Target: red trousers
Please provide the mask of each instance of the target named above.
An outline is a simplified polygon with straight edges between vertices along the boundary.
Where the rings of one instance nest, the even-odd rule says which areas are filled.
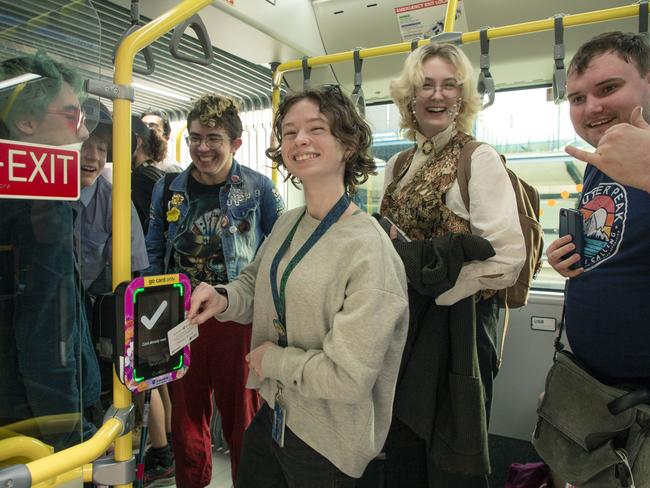
[[[194,488],[205,487],[210,483],[212,475],[212,457],[210,423],[212,412],[212,397],[215,393],[217,407],[221,415],[223,434],[230,448],[231,472],[234,483],[241,454],[243,435],[259,407],[259,399],[257,391],[245,389],[248,373],[248,367],[244,359],[250,348],[252,326],[211,319],[199,327],[200,336],[191,344],[191,360],[189,370],[183,378],[171,384],[173,449],[176,463],[176,484],[178,488]]]

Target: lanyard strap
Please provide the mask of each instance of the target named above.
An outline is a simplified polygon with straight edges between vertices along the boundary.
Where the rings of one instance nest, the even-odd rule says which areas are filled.
[[[271,288],[275,307],[277,315],[277,319],[273,321],[275,327],[278,334],[278,344],[283,347],[287,347],[287,332],[285,320],[285,290],[287,281],[291,273],[300,261],[327,231],[330,227],[340,219],[350,205],[350,200],[345,192],[332,208],[296,254],[291,259],[283,273],[281,278],[279,292],[277,284],[277,274],[280,261],[289,248],[298,226],[304,216],[305,211],[297,221],[284,241],[278,250],[271,264],[270,274]]]

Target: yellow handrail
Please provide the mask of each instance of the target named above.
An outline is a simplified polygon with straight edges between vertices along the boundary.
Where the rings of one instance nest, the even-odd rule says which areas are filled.
[[[113,106],[113,190],[112,209],[113,215],[112,284],[114,290],[121,282],[131,280],[131,244],[130,240],[131,202],[131,138],[125,136],[131,133],[131,101],[124,99],[115,99]],[[135,57],[139,51],[203,8],[211,4],[212,0],[184,0],[169,11],[138,29],[123,39],[116,52],[115,59],[114,84],[130,86],[132,82],[132,70]],[[124,408],[131,404],[131,394],[113,372],[113,400],[115,408]],[[116,440],[114,457],[116,461],[126,461],[132,457],[131,435],[127,434]]]
[[[28,20],[27,22],[10,27],[4,30],[0,31],[0,38],[6,38],[14,31],[27,25],[36,28],[47,24],[49,21],[48,17],[53,14],[56,13],[61,15],[65,13],[76,6],[85,4],[85,0],[72,0],[71,2],[58,8],[36,16]]]
[[[454,30],[456,17],[456,13],[458,0],[448,0],[443,28],[444,32],[451,32]]]
[[[275,83],[276,76],[277,70],[272,73],[272,78],[274,82],[272,89],[272,109],[273,119],[279,106],[281,93],[280,90],[280,83]],[[278,187],[279,181],[279,171],[277,167],[273,164],[272,171],[272,181],[275,186]],[[271,138],[273,138],[273,133],[271,130]]]
[[[181,164],[181,156],[180,158],[181,153],[182,145],[181,143],[183,134],[187,128],[187,124],[185,123],[184,123],[177,133],[176,136],[175,144],[176,150],[176,161]]]
[[[71,432],[80,425],[83,416],[79,413],[69,413],[65,414],[56,414],[31,418],[4,425],[0,427],[0,439],[14,437],[18,435],[29,436],[35,436],[53,434],[64,432]]]
[[[618,7],[590,12],[563,16],[562,21],[565,28],[575,26],[625,18],[638,15],[640,7],[637,3],[629,6]],[[554,19],[546,19],[487,29],[488,38],[492,39],[550,30],[554,30]],[[302,59],[296,59],[279,64],[273,72],[272,103],[273,115],[275,115],[280,102],[280,87],[284,73],[302,69]],[[411,48],[411,41],[363,49],[359,51],[360,58],[364,59],[410,52]],[[307,65],[311,67],[333,64],[353,60],[353,50],[339,53],[308,58]],[[444,24],[444,33],[453,31],[458,0],[448,0]],[[466,44],[480,40],[480,30],[461,34],[461,43]],[[277,187],[279,179],[279,171],[274,167],[272,171],[272,180]],[[423,39],[418,42],[418,47],[428,44],[431,40]]]
[[[569,27],[631,17],[639,14],[639,4],[624,6],[584,13],[567,15],[562,18],[564,27]],[[555,27],[553,18],[487,29],[488,38],[493,39],[551,30]],[[411,52],[411,41],[401,43],[362,49],[359,53],[361,59]],[[308,58],[307,64],[311,67],[326,65],[353,60],[353,50],[339,53]],[[279,86],[284,73],[297,70],[302,68],[302,58],[282,63],[278,66],[273,78],[274,88]],[[461,37],[463,44],[479,41],[480,31],[474,31],[463,33]],[[425,45],[429,43],[429,39],[419,40],[419,45]]]
[[[81,474],[81,466],[91,462],[103,455],[107,448],[121,433],[124,427],[121,421],[115,418],[111,418],[99,429],[91,439],[82,443],[28,463],[26,465],[31,475],[32,484],[35,485],[73,470],[78,470]]]
[[[67,483],[80,480],[91,482],[92,480],[92,465],[87,465],[83,467],[77,467],[72,470],[57,476],[56,478],[48,479],[48,480],[37,484],[33,484],[31,488],[51,488],[57,486],[61,486]],[[87,479],[83,478],[86,467],[90,470],[90,475]]]
[[[17,436],[0,440],[0,465],[7,460],[14,458],[25,458],[30,461],[38,459],[52,454],[54,451],[53,447],[48,445],[41,441],[32,437],[24,436]]]

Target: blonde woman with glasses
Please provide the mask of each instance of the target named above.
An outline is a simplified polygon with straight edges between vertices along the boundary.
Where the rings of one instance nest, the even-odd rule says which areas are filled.
[[[494,250],[494,255],[482,261],[468,259],[458,264],[459,271],[445,288],[423,294],[410,285],[411,321],[407,346],[397,391],[394,417],[386,448],[388,486],[413,488],[433,486],[485,486],[488,467],[484,440],[489,414],[493,379],[497,372],[497,333],[498,311],[496,291],[514,284],[525,259],[524,241],[519,223],[514,192],[499,155],[486,143],[467,154],[471,159],[471,175],[468,186],[469,209],[463,202],[457,176],[457,170],[463,147],[473,139],[470,132],[481,105],[471,64],[465,54],[454,45],[432,43],[415,50],[409,55],[399,76],[390,86],[391,95],[399,109],[402,127],[415,147],[390,159],[385,170],[385,192],[380,210],[413,241],[432,241],[427,245],[438,245],[441,239],[452,234],[477,236],[488,241]],[[454,339],[460,328],[454,306],[465,303],[476,313],[475,330],[470,316],[467,325],[469,331],[457,353]],[[471,438],[463,439],[453,422],[471,410],[466,400],[481,408],[463,426]],[[480,372],[461,378],[454,376],[457,361],[477,362]],[[427,335],[434,327],[443,328],[441,320],[447,321],[449,335]],[[460,405],[455,394],[465,395]],[[429,352],[419,357],[419,347]]]

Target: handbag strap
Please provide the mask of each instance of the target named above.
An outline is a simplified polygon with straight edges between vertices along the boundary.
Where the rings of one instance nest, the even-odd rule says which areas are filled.
[[[568,278],[565,282],[563,297],[563,305],[561,317],[558,329],[558,334],[555,339],[554,344],[554,349],[553,360],[555,361],[558,353],[564,350],[565,347],[563,342],[561,340],[563,332],[564,332],[566,316],[566,304],[569,286],[570,280]]]

